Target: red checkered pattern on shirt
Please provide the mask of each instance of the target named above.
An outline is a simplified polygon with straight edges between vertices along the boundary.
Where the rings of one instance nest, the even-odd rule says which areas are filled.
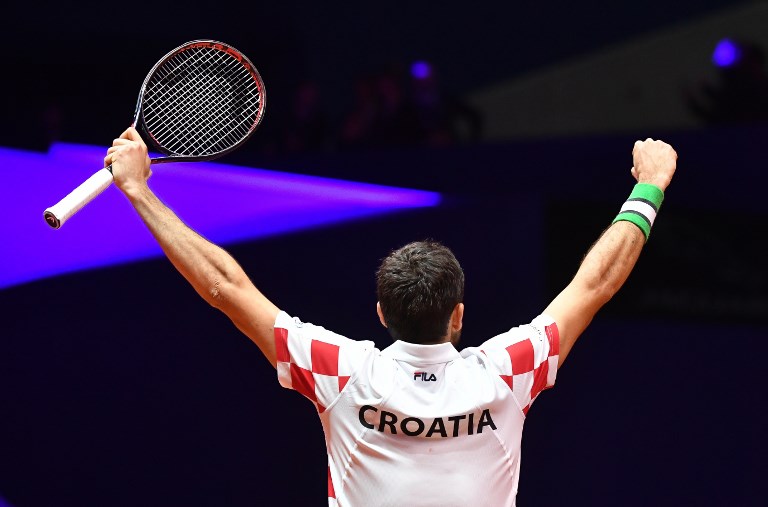
[[[528,411],[532,403],[541,391],[554,385],[558,363],[559,345],[559,333],[556,323],[540,316],[527,326],[522,326],[488,341],[482,348],[486,355],[492,355],[501,371],[499,375],[512,391],[525,415]]]
[[[359,342],[353,341],[314,325],[299,323],[288,319],[283,324],[276,323],[274,330],[278,377],[283,386],[297,391],[314,403],[319,413],[323,413],[326,409],[339,395],[347,383],[356,365],[359,366],[361,357],[364,351]]]

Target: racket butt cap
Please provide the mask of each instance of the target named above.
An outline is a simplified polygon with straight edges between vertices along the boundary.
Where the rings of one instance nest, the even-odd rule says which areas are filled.
[[[51,228],[55,229],[59,229],[61,226],[61,221],[49,210],[44,211],[44,218],[46,222]]]

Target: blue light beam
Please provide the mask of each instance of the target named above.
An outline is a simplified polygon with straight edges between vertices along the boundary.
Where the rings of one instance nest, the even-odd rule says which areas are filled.
[[[45,208],[55,203],[99,168],[106,150],[102,147],[57,143],[45,154],[4,148],[0,148],[0,165],[3,169],[3,184],[0,195],[8,214],[0,243],[0,289],[56,275],[141,260],[161,256],[162,252],[120,191],[112,186],[58,230],[51,229],[44,221],[42,213]],[[155,167],[149,186],[188,224],[211,241],[224,245],[299,231],[305,229],[407,209],[436,206],[441,199],[438,193],[271,171],[208,162],[204,163],[174,163]]]

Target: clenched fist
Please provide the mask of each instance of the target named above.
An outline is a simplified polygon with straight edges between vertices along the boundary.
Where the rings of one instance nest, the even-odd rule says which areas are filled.
[[[647,183],[655,185],[664,191],[670,183],[676,169],[677,154],[671,146],[659,140],[654,140],[649,138],[644,141],[636,141],[633,150],[633,166],[631,170],[632,174],[639,183]]]

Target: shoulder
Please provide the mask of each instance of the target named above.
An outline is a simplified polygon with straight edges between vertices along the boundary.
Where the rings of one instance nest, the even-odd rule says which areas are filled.
[[[473,356],[487,367],[493,366],[497,369],[508,373],[513,367],[517,371],[529,371],[550,358],[558,356],[559,342],[557,324],[550,316],[542,314],[538,316],[529,323],[512,328],[484,342],[480,346],[466,349],[461,354],[466,358]]]
[[[536,349],[544,349],[549,354],[557,354],[557,350],[559,345],[559,335],[557,325],[553,318],[545,314],[541,314],[535,318],[529,323],[515,327],[492,338],[483,343],[479,348],[485,352],[503,350],[509,351],[510,348],[526,347],[529,345],[519,345],[528,342]]]
[[[338,359],[340,354],[349,355],[362,355],[379,353],[373,342],[354,340],[314,324],[303,321],[282,311],[277,316],[274,326],[276,351],[279,361],[287,361],[298,356],[304,356],[308,359],[324,357]]]
[[[360,370],[371,369],[368,365],[378,352],[372,341],[358,341],[350,339],[319,326],[304,322],[281,311],[277,317],[274,325],[276,358],[276,367],[279,381],[282,386],[297,391],[312,401],[321,413],[334,404],[349,382],[354,380]]]

